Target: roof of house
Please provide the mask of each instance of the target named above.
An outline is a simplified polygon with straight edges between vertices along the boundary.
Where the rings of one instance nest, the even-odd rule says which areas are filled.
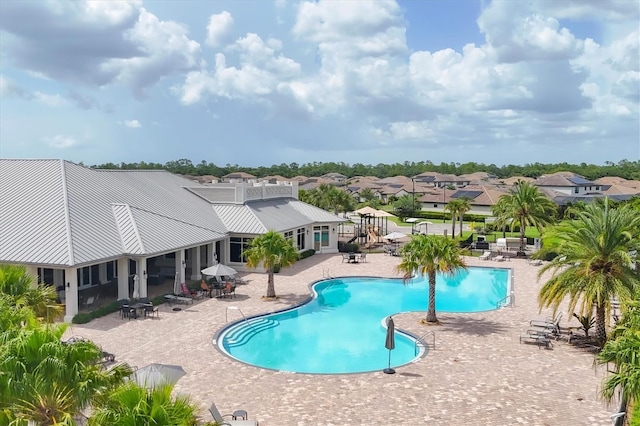
[[[534,183],[537,186],[557,186],[566,187],[585,186],[596,185],[596,184],[580,175],[570,172],[558,172],[552,174],[540,176]]]
[[[0,191],[3,201],[0,205],[0,216],[2,223],[0,230],[0,260],[8,262],[70,266],[88,264],[125,255],[144,255],[157,254],[224,238],[226,231],[223,223],[213,212],[208,202],[193,195],[183,187],[200,185],[165,171],[132,171],[91,169],[62,160],[20,160],[0,159]]]
[[[257,177],[255,176],[245,172],[233,172],[223,176],[224,179],[254,179]]]
[[[313,223],[335,223],[347,220],[326,211],[292,198],[281,198],[268,200],[251,202],[242,205],[214,204],[213,208],[231,233],[242,234],[262,234],[270,230],[281,232],[309,225]]]

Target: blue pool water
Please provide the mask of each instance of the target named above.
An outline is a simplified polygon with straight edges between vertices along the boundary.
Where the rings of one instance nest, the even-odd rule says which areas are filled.
[[[384,347],[386,330],[382,323],[389,314],[412,311],[426,311],[428,296],[428,283],[426,277],[418,277],[405,285],[398,279],[359,277],[347,277],[321,281],[311,286],[315,296],[307,303],[289,310],[241,321],[221,331],[216,340],[218,347],[232,357],[243,362],[260,367],[294,372],[326,374],[351,373],[381,370],[388,365],[389,351]],[[509,270],[497,268],[471,268],[452,277],[437,276],[436,312],[475,312],[496,309],[497,303],[508,294]],[[391,366],[400,366],[417,358],[415,338],[396,329],[395,348],[391,353]]]

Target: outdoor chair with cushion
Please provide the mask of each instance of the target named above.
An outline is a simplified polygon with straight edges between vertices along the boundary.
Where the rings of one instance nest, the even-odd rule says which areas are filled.
[[[149,316],[153,317],[154,315],[159,318],[159,306],[155,306],[151,303],[149,303],[144,305],[144,315],[145,317]]]
[[[181,283],[181,292],[182,290],[181,296],[184,297],[192,298],[194,297],[198,297],[198,292],[193,290],[191,290],[187,287],[186,283]]]
[[[231,283],[232,282],[227,282],[223,290],[222,291],[222,296],[225,297],[229,296],[230,297],[235,297],[235,295],[236,285]]]
[[[258,426],[259,424],[257,420],[249,420],[247,412],[243,410],[237,410],[232,414],[228,414],[222,415],[217,408],[213,402],[208,409],[216,423],[221,425],[238,426]],[[225,419],[226,416],[230,419]]]

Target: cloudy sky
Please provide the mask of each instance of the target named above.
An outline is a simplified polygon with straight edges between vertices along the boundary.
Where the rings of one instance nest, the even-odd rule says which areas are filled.
[[[7,0],[0,2],[0,155],[4,158],[61,158],[90,165],[111,162],[165,162],[179,159],[250,166],[333,161],[370,164],[415,161],[510,164],[571,162],[604,163],[640,159],[640,3],[636,0],[548,0],[300,1],[177,1],[31,1]]]

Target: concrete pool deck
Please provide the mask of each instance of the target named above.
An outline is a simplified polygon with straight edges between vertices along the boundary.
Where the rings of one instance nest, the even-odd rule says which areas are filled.
[[[231,321],[239,319],[240,313],[226,307],[237,306],[246,316],[283,309],[297,304],[309,297],[308,284],[326,276],[352,276],[363,275],[397,277],[395,270],[400,258],[378,254],[367,254],[367,263],[343,264],[341,254],[312,256],[275,275],[277,301],[263,301],[260,297],[266,293],[266,274],[242,274],[249,284],[237,286],[235,299],[201,299],[177,312],[166,305],[161,306],[159,318],[123,320],[115,313],[83,325],[71,325],[66,334],[89,338],[124,362],[140,367],[153,362],[181,365],[187,373],[175,386],[176,393],[187,394],[201,407],[203,420],[213,420],[206,409],[213,400],[223,414],[242,408],[262,426],[297,425],[414,425],[418,424],[437,425],[612,425],[609,415],[615,411],[615,405],[608,407],[597,395],[606,372],[604,367],[594,367],[594,355],[557,340],[551,350],[539,349],[535,345],[519,343],[519,337],[528,327],[529,320],[552,315],[550,310],[538,311],[537,294],[544,280],[537,280],[538,268],[520,259],[498,262],[467,258],[468,265],[513,268],[516,306],[488,312],[468,314],[437,313],[441,326],[427,326],[420,323],[425,312],[394,315],[396,327],[419,336],[432,329],[436,336],[436,349],[414,363],[396,368],[396,375],[388,375],[381,372],[339,375],[298,374],[266,370],[236,362],[219,352],[212,344],[213,336],[226,324],[225,315]],[[576,319],[569,321],[566,311],[561,326],[578,326]]]

